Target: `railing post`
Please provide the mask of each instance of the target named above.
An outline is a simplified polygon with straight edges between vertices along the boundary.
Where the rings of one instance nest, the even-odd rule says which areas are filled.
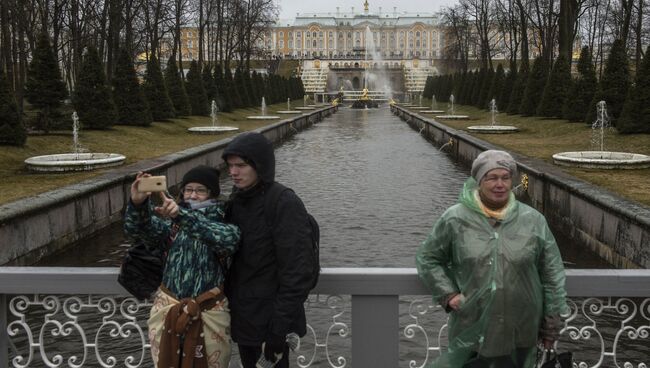
[[[5,294],[0,294],[0,367],[7,368],[9,363],[9,338],[7,332],[7,299]]]
[[[352,367],[397,367],[399,359],[399,299],[397,295],[352,295],[352,323]]]

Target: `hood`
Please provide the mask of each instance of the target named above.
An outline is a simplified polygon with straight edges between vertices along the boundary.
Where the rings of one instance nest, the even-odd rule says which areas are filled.
[[[263,134],[255,132],[248,132],[236,136],[224,150],[222,156],[225,162],[227,156],[233,155],[238,156],[245,160],[252,162],[258,176],[263,183],[273,183],[275,176],[275,161],[273,145]]]

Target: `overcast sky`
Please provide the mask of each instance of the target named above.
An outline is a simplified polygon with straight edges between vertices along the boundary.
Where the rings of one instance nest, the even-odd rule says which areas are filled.
[[[280,7],[280,19],[293,19],[297,13],[326,13],[330,12],[334,14],[336,11],[336,7],[339,7],[341,12],[350,12],[353,5],[355,9],[355,13],[363,12],[363,8],[364,0],[313,0],[309,1],[301,0],[277,0]],[[454,4],[457,0],[368,0],[370,13],[377,13],[380,7],[382,7],[382,12],[393,12],[393,7],[397,7],[397,11],[401,13],[404,11],[413,13],[417,12],[432,13],[439,11],[441,7],[448,6]]]

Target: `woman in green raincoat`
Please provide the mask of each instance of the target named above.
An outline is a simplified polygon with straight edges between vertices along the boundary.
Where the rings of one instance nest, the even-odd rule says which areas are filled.
[[[526,368],[535,366],[537,340],[543,340],[545,347],[550,347],[557,338],[559,330],[559,315],[567,311],[564,270],[558,247],[543,215],[532,208],[517,201],[511,191],[513,178],[516,173],[516,162],[507,152],[490,150],[480,154],[473,163],[470,177],[465,183],[458,203],[445,211],[419,249],[416,258],[419,276],[432,292],[433,300],[440,303],[449,314],[449,350],[433,363],[434,368],[507,367]]]

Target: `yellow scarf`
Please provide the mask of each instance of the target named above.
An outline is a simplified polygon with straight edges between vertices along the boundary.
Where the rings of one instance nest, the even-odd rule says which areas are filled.
[[[497,210],[492,210],[487,207],[482,201],[478,192],[478,190],[474,190],[474,197],[482,212],[489,218],[493,218],[499,220],[503,220],[507,214],[508,208],[509,208],[508,203],[501,208]]]

